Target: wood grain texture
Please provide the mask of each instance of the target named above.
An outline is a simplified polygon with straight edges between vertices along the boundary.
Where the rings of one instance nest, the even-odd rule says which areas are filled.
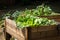
[[[57,25],[44,26],[32,27],[28,27],[23,29],[19,29],[16,27],[16,23],[12,20],[8,19],[6,19],[6,25],[5,23],[6,28],[5,26],[6,30],[6,32],[10,34],[12,36],[18,39],[19,40],[29,40],[36,39],[49,37],[56,36],[57,34],[57,30],[56,29]],[[54,30],[54,31],[53,32],[53,30]]]
[[[0,40],[5,40],[5,36],[3,30],[3,28],[0,28]]]
[[[39,17],[51,19],[56,21],[59,22],[60,22],[60,15],[56,15],[52,16],[41,16]]]
[[[22,40],[26,40],[24,39],[28,36],[24,35],[28,33],[25,32],[27,32],[26,29],[19,29],[16,27],[16,23],[14,21],[7,19],[6,20],[6,26],[5,24],[6,28],[5,26],[6,30],[7,34],[8,33],[12,36],[16,38]]]

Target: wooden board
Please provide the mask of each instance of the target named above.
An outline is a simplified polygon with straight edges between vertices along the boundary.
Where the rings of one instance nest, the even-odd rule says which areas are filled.
[[[0,28],[0,40],[5,40],[5,36],[3,30],[3,28]]]
[[[60,22],[60,15],[56,15],[52,16],[38,16],[44,18],[52,19],[58,22]]]
[[[6,27],[6,32],[13,36],[14,37],[21,40],[25,40],[27,31],[25,30],[27,29],[18,29],[16,26],[15,22],[9,19],[6,19],[5,25]]]
[[[28,31],[29,30],[32,32],[40,32],[44,31],[55,30],[57,26],[58,25],[51,25],[47,26],[40,26],[32,27],[28,27]]]
[[[57,36],[58,34],[56,30],[50,30],[52,31],[48,31],[38,32],[32,32],[34,33],[30,32],[29,40],[30,38],[30,40],[34,39],[38,39],[49,38]]]
[[[52,16],[39,16],[42,17],[46,17],[50,19],[60,19],[60,15],[54,15]]]
[[[54,26],[46,26],[34,27],[31,28],[30,26],[28,29],[28,38],[29,40],[36,39],[43,38],[51,36],[56,36],[57,31],[55,31],[57,26],[56,25]],[[54,30],[54,31],[53,32],[53,30]],[[55,34],[54,35],[54,33],[55,33]]]

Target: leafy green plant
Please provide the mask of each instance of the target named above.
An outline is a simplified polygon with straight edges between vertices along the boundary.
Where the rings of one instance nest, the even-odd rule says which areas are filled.
[[[48,6],[46,4],[43,11],[45,16],[53,14],[52,13],[52,9]]]
[[[39,26],[37,25],[41,26],[46,25],[44,26],[51,25],[55,25],[57,23],[53,20],[50,20],[46,18],[41,18],[28,14],[23,16],[19,15],[16,21],[18,29],[19,28],[30,27]]]
[[[52,14],[52,10],[49,6],[45,5],[39,5],[41,6],[37,6],[37,8],[39,11],[42,17],[43,16],[48,16]]]
[[[55,25],[57,23],[53,20],[51,20],[47,18],[40,18],[37,16],[50,16],[52,13],[52,11],[50,7],[46,5],[44,6],[45,5],[42,6],[41,4],[39,7],[38,5],[36,9],[30,9],[32,10],[26,9],[23,11],[17,11],[12,14],[12,18],[16,21],[17,27],[20,28],[31,27],[38,26],[42,26],[45,25],[43,26],[51,25]]]

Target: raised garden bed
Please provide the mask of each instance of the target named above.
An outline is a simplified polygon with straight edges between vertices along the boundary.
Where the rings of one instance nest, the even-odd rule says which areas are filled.
[[[51,14],[50,10],[51,11],[49,7],[45,8],[43,6],[42,10],[38,8],[36,9],[29,10],[27,9],[27,10],[23,11],[20,12],[20,11],[17,11],[13,13],[13,14],[11,15],[10,19],[6,18],[6,20],[5,20],[5,28],[6,28],[6,32],[8,33],[17,39],[19,40],[32,40],[32,39],[39,39],[39,38],[43,38],[43,37],[50,37],[50,36],[55,36],[57,34],[57,31],[53,31],[53,30],[56,30],[57,27],[57,25],[56,25],[60,21],[60,18],[59,17],[60,17],[60,15],[58,16],[54,14],[54,17],[53,14]],[[53,32],[49,32],[49,31],[53,31]],[[50,20],[50,19],[53,19],[53,20]],[[47,9],[49,9],[47,10]],[[31,14],[33,14],[31,15]],[[11,20],[11,19],[13,19]],[[56,21],[58,21],[56,22]],[[38,25],[40,25],[38,26]],[[41,7],[40,7],[41,8]],[[37,10],[38,9],[38,10]],[[44,10],[43,9],[44,9]],[[43,11],[42,10],[43,10]],[[43,12],[44,11],[44,12]],[[43,13],[44,13],[44,14]],[[47,31],[48,31],[48,32]],[[51,34],[50,33],[51,33]],[[55,33],[56,33],[56,34]]]
[[[13,21],[9,19],[6,19],[5,22],[5,26],[7,34],[8,33],[19,40],[29,40],[31,36],[33,38],[34,38],[38,37],[36,38],[40,38],[40,32],[43,32],[52,30],[56,30],[57,25],[44,26],[36,27],[29,27],[21,29],[19,29],[16,27],[16,23]],[[30,36],[30,34],[31,34],[31,35]]]

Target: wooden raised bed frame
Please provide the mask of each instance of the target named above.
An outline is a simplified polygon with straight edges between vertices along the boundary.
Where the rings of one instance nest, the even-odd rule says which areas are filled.
[[[52,19],[58,22],[60,22],[60,15],[55,15],[51,16],[38,16],[44,18]]]
[[[13,20],[7,19],[5,21],[5,28],[7,33],[8,33],[19,40],[29,40],[31,36],[33,38],[34,38],[39,37],[38,38],[40,37],[40,32],[48,31],[53,30],[55,30],[57,26],[58,25],[52,25],[54,26],[50,25],[52,26],[47,26],[35,27],[32,28],[30,27],[22,29],[18,29],[16,26],[16,24]],[[36,33],[35,37],[34,36],[35,32]],[[31,34],[31,35],[30,36],[30,34]],[[36,35],[37,35],[37,36],[36,37]]]

